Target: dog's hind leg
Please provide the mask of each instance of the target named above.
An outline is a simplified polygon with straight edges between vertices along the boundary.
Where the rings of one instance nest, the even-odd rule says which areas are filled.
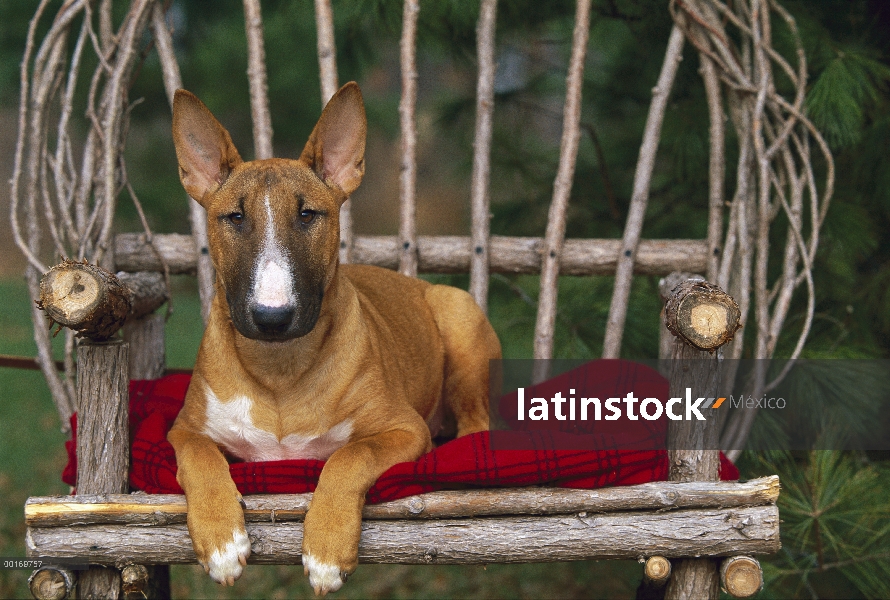
[[[501,346],[496,334],[482,311],[470,295],[462,290],[448,286],[434,285],[427,290],[425,296],[430,307],[444,344],[445,352],[445,370],[443,386],[443,396],[446,406],[453,414],[456,420],[458,437],[480,431],[489,430],[489,360],[501,358]]]

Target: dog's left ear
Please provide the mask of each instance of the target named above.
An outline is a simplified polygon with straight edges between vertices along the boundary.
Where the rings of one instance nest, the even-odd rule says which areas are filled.
[[[359,186],[364,173],[364,156],[367,125],[362,96],[359,86],[353,81],[344,85],[329,101],[304,148],[300,159],[310,166],[326,185],[338,187],[347,197]]]

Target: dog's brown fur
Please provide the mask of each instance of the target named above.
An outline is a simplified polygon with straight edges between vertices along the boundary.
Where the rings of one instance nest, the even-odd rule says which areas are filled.
[[[350,82],[328,103],[299,160],[272,159],[243,162],[224,128],[195,96],[181,89],[175,96],[173,132],[182,182],[187,192],[207,209],[211,257],[217,271],[217,291],[184,407],[168,436],[177,453],[178,477],[188,501],[188,526],[198,559],[219,582],[233,584],[249,554],[240,497],[230,476],[225,452],[246,460],[259,451],[255,440],[264,439],[264,451],[275,451],[284,439],[310,440],[302,453],[327,459],[304,524],[303,562],[317,593],[335,590],[356,567],[362,508],[366,492],[380,474],[396,463],[413,460],[431,448],[431,430],[440,427],[443,402],[456,419],[458,436],[488,429],[488,360],[500,357],[500,345],[493,330],[471,297],[461,290],[429,283],[370,266],[338,265],[340,204],[358,187],[363,174],[366,124],[360,89]],[[270,230],[288,260],[296,310],[286,327],[260,329],[254,321],[251,270]],[[342,423],[348,439],[330,433]]]

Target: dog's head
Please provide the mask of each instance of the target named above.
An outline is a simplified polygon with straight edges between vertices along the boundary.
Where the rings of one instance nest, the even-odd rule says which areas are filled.
[[[309,334],[317,322],[323,297],[336,272],[339,248],[339,207],[359,185],[364,172],[366,121],[360,88],[353,81],[339,90],[326,106],[298,160],[274,159],[243,162],[227,131],[196,96],[182,89],[175,93],[173,116],[173,134],[181,181],[188,194],[206,208],[210,254],[225,295],[234,327],[245,337],[267,341],[283,341]]]

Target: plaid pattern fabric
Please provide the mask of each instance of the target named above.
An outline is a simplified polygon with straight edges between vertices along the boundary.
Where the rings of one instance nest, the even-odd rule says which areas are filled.
[[[588,489],[666,480],[669,473],[666,450],[639,449],[641,439],[663,439],[664,432],[647,421],[640,430],[620,439],[609,436],[599,450],[566,449],[559,432],[535,431],[481,432],[445,443],[413,462],[397,464],[384,473],[368,493],[367,503],[377,503],[435,490],[486,487],[545,485]],[[130,422],[132,446],[130,483],[132,487],[150,493],[183,493],[176,479],[175,452],[165,437],[182,405],[190,379],[189,375],[172,375],[156,380],[130,382]],[[256,463],[235,462],[229,466],[232,477],[241,494],[301,493],[314,491],[324,462],[315,460],[287,460]],[[76,414],[72,419],[72,440],[66,443],[69,460],[62,479],[73,487],[76,483]],[[735,480],[740,476],[736,467],[721,454],[720,479]],[[648,382],[662,386],[663,398],[667,391],[667,381]],[[635,373],[622,371],[623,384]]]

